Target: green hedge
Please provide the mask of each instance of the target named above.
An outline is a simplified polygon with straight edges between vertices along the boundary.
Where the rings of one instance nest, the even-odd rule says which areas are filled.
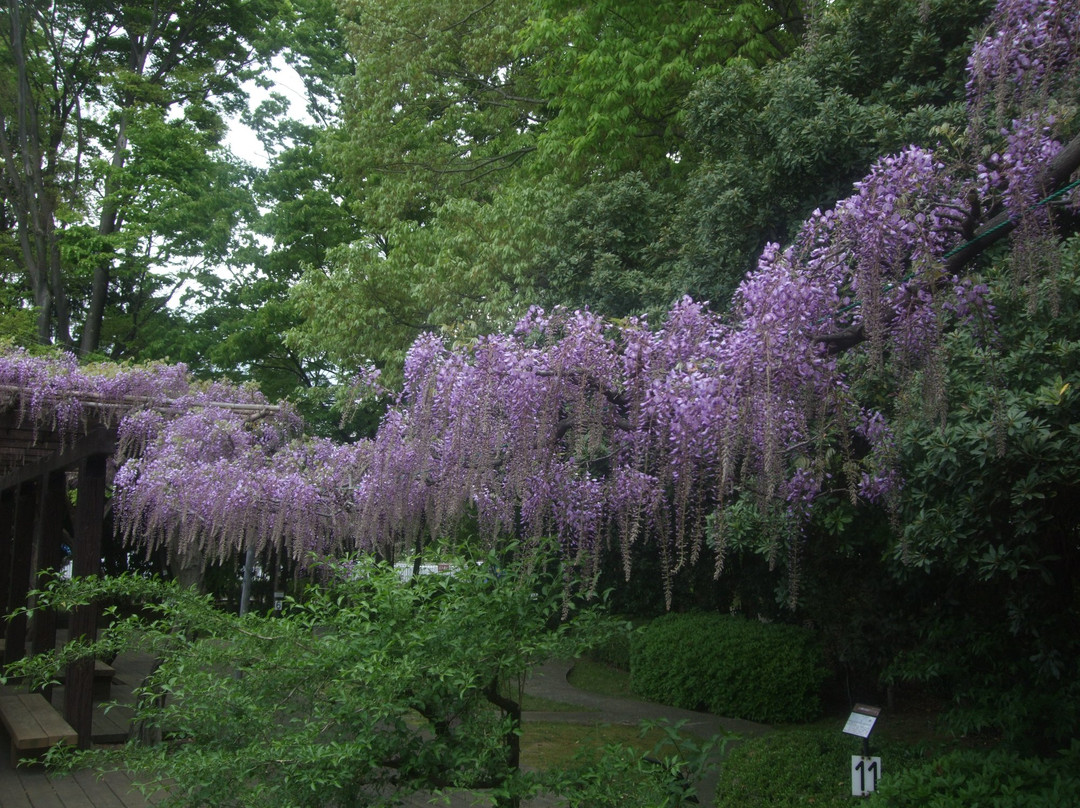
[[[1053,759],[1026,758],[1004,751],[989,752],[965,750],[952,752],[925,764],[884,776],[871,803],[877,808],[1001,808],[1074,808],[1080,804],[1080,741],[1074,741],[1070,750]]]
[[[631,678],[633,690],[645,699],[682,708],[704,710],[720,715],[769,723],[808,721],[821,714],[819,693],[826,674],[819,646],[811,633],[798,627],[763,623],[725,615],[693,613],[663,615],[635,633],[631,651]]]
[[[827,727],[816,726],[776,730],[765,735],[739,742],[722,763],[716,790],[715,808],[849,808],[871,804],[851,794],[851,756],[861,753],[861,739],[842,733],[843,719]],[[884,775],[878,786],[897,772],[923,761],[921,749],[907,744],[873,741],[871,754],[882,757]]]
[[[852,805],[850,769],[851,756],[859,752],[858,740],[844,734],[839,730],[800,729],[775,732],[737,744],[722,764],[716,790],[715,808],[802,808],[809,805],[819,808],[842,808]]]
[[[735,745],[721,765],[714,808],[841,808],[860,804],[870,808],[1072,808],[1080,804],[1080,740],[1073,743],[1072,749],[1053,759],[1026,758],[1004,751],[958,750],[927,759],[921,747],[894,742],[875,742],[872,754],[882,757],[883,773],[875,793],[865,800],[851,797],[850,757],[859,752],[859,739],[842,734],[840,721],[835,728],[800,728],[776,731]]]

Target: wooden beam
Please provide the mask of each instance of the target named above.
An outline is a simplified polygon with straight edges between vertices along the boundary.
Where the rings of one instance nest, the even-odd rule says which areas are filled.
[[[0,479],[0,491],[5,491],[27,482],[34,481],[55,471],[62,471],[72,468],[87,458],[96,455],[111,455],[115,452],[117,439],[115,428],[97,427],[77,440],[70,446],[55,453],[51,456],[34,463],[24,466]]]
[[[179,404],[174,400],[168,399],[164,400],[151,396],[127,395],[115,399],[95,394],[89,391],[84,391],[77,393],[78,400],[88,409],[93,409],[103,413],[110,412],[124,412],[144,408],[150,408],[163,413],[185,412],[193,408],[190,403]],[[224,409],[244,414],[250,419],[259,419],[280,412],[282,406],[268,403],[247,403],[220,401],[214,401],[195,405],[209,408]],[[7,394],[13,402],[22,395],[24,389],[21,385],[7,384],[0,384],[0,394]]]
[[[11,558],[14,516],[15,491],[1,491],[0,496],[0,622],[9,613],[9,599],[11,575]]]

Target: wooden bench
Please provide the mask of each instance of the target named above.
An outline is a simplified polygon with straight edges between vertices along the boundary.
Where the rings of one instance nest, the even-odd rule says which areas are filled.
[[[34,693],[0,697],[0,719],[5,727],[11,740],[11,759],[13,767],[17,766],[20,759],[42,753],[58,743],[74,745],[78,742],[77,733],[53,708],[42,695]]]

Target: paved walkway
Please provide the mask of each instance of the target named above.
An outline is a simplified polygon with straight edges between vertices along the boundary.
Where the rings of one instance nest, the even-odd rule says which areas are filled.
[[[733,733],[744,736],[761,735],[769,729],[767,725],[736,719],[725,718],[705,713],[644,702],[638,700],[604,696],[581,690],[570,684],[567,678],[573,663],[564,661],[552,661],[534,670],[525,684],[528,694],[555,701],[581,706],[584,712],[526,712],[526,720],[585,722],[597,722],[611,724],[637,724],[644,720],[666,720],[672,723],[686,721],[685,730],[702,738],[724,733]]]
[[[744,737],[761,734],[769,729],[764,725],[632,700],[597,695],[574,688],[566,679],[573,663],[556,661],[544,665],[533,671],[526,684],[527,693],[547,700],[580,706],[582,711],[526,712],[522,718],[525,723],[533,721],[637,725],[643,720],[685,721],[684,730],[701,738],[708,738],[721,733],[735,733]],[[88,771],[67,777],[51,775],[39,767],[13,769],[7,761],[6,736],[0,726],[0,739],[5,745],[0,751],[0,808],[151,808],[149,804],[123,775],[113,774],[101,778]],[[453,808],[478,808],[492,805],[491,799],[481,793],[459,793],[434,800],[430,795],[415,794],[404,804],[410,808],[439,804]],[[113,664],[117,671],[115,688],[125,689],[137,684],[149,668],[147,658],[126,660],[122,656]],[[711,806],[716,778],[709,778],[697,785],[700,805]],[[526,808],[553,808],[563,804],[552,796],[527,801]],[[630,808],[647,808],[642,806],[626,806]]]

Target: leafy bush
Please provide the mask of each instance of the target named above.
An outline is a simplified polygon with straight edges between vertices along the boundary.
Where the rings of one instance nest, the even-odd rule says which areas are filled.
[[[8,671],[45,682],[75,656],[122,648],[148,652],[161,662],[140,692],[135,720],[170,737],[167,746],[145,746],[134,741],[122,747],[63,752],[50,763],[130,770],[148,791],[165,790],[160,806],[234,806],[238,808],[325,808],[389,804],[414,792],[448,788],[493,789],[504,806],[533,786],[530,775],[519,772],[520,687],[505,689],[546,658],[572,656],[602,639],[608,622],[599,610],[565,602],[562,571],[515,564],[501,566],[502,576],[490,574],[499,558],[492,552],[479,564],[459,562],[454,576],[420,575],[404,585],[393,567],[365,557],[327,567],[322,585],[309,587],[302,601],[289,600],[278,616],[234,615],[217,610],[211,599],[173,584],[131,576],[51,581],[36,597],[40,608],[121,600],[146,604],[141,611],[111,622],[95,644],[69,644],[59,652],[22,661]]]
[[[645,762],[640,752],[625,745],[611,745],[604,748],[599,761],[568,768],[549,777],[549,788],[566,802],[561,803],[569,808],[619,808],[623,806],[647,806],[651,808],[665,808],[679,804],[677,796],[671,792],[670,775],[660,767]]]
[[[634,691],[646,699],[688,709],[700,709],[727,716],[772,723],[810,720],[821,712],[819,691],[826,675],[821,652],[812,634],[798,627],[761,623],[723,614],[668,614],[643,627],[634,637],[631,654],[631,674]]]
[[[820,808],[837,808],[851,801],[850,775],[850,756],[858,752],[858,743],[838,730],[829,731],[800,729],[773,733],[745,741],[734,748],[722,766],[716,792],[716,808],[793,808],[810,804]]]
[[[547,779],[547,788],[567,801],[566,808],[622,808],[627,805],[643,808],[674,808],[697,803],[697,783],[716,768],[716,752],[723,750],[727,742],[727,736],[716,736],[703,742],[682,731],[685,722],[645,721],[641,723],[642,737],[658,729],[662,735],[647,756],[627,744],[611,744],[604,747],[598,760],[590,760],[550,773]]]
[[[1070,749],[1059,757],[1051,759],[1027,758],[1005,751],[984,752],[965,750],[952,752],[923,765],[907,769],[882,779],[873,804],[882,808],[964,808],[977,805],[981,808],[1071,808],[1076,805],[1080,788],[1080,741],[1074,740]]]
[[[1075,532],[1076,480],[1080,478],[1080,454],[1075,450],[1080,429],[1080,397],[1075,380],[1080,376],[1080,238],[1072,237],[1059,253],[1046,256],[1059,270],[1029,294],[1015,294],[1016,262],[992,265],[984,275],[994,307],[992,339],[976,327],[956,328],[947,339],[948,370],[942,389],[947,390],[948,412],[938,423],[917,416],[897,423],[899,462],[906,481],[898,512],[903,538],[894,544],[887,560],[910,595],[922,592],[922,606],[907,617],[916,635],[885,669],[885,680],[931,684],[952,696],[946,727],[956,734],[993,733],[1012,749],[1025,754],[1051,755],[1080,733],[1080,579],[1080,554]]]
[[[585,654],[585,658],[622,671],[630,671],[630,661],[631,635],[629,629],[614,633],[603,642],[590,649]]]
[[[861,745],[859,739],[843,734],[839,724],[834,728],[801,728],[777,731],[741,743],[732,750],[722,765],[716,791],[715,808],[802,808],[809,805],[819,808],[838,808],[852,805],[850,769],[852,755],[859,754]],[[879,750],[875,744],[874,755],[881,754],[887,777],[920,759],[918,751],[910,746],[888,745]]]

